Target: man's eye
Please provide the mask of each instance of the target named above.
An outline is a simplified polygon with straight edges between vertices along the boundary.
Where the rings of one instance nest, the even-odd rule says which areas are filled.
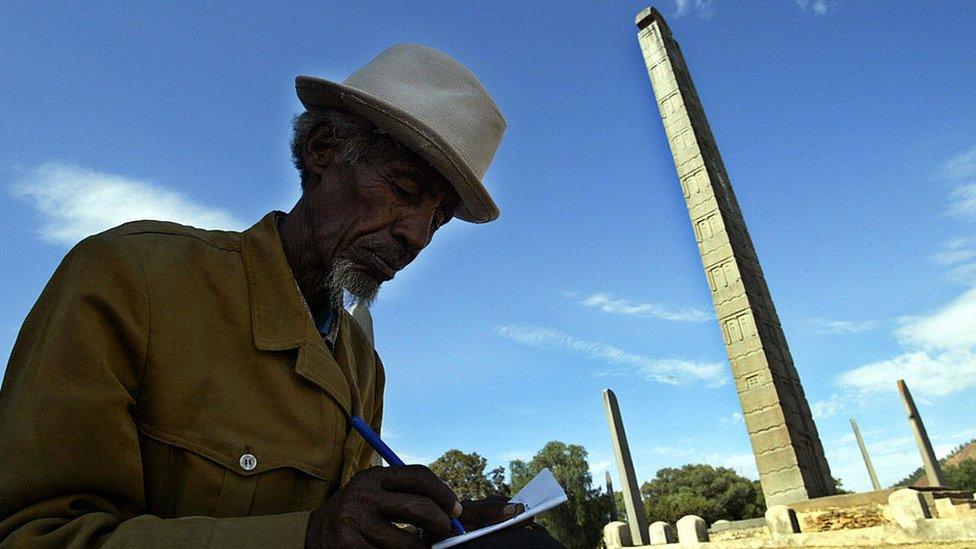
[[[398,197],[414,202],[419,201],[419,194],[413,190],[405,186],[393,182],[394,191]]]

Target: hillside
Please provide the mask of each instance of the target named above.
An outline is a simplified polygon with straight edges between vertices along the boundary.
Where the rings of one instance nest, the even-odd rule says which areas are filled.
[[[976,438],[956,448],[948,455],[939,462],[944,467],[958,465],[964,461],[971,459],[976,459]],[[914,471],[911,475],[896,483],[895,486],[919,486],[923,487],[928,486],[928,480],[924,474],[924,468],[920,467]]]

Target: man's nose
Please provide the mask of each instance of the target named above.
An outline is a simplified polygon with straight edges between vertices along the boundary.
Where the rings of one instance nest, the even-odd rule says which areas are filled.
[[[408,248],[415,254],[424,248],[430,241],[432,234],[432,213],[424,212],[415,212],[410,215],[403,218],[394,225],[393,232],[394,236],[402,239]]]

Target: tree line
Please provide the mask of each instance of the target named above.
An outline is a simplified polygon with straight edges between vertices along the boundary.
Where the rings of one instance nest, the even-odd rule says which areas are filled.
[[[612,510],[620,518],[626,517],[621,493],[609,494],[600,486],[595,486],[589,468],[587,451],[580,445],[551,440],[528,461],[516,460],[509,464],[510,484],[506,483],[504,467],[487,470],[487,460],[476,452],[466,453],[453,448],[429,465],[432,470],[456,491],[460,499],[480,499],[494,495],[512,496],[547,466],[566,492],[568,499],[566,503],[535,517],[536,521],[546,527],[550,534],[571,549],[591,549],[600,545],[603,528],[610,519]],[[735,520],[762,516],[766,510],[759,482],[744,478],[731,469],[703,464],[690,464],[679,468],[665,468],[658,471],[655,477],[641,486],[645,512],[650,522],[661,520],[673,523],[686,514],[697,514],[710,523],[720,519]]]

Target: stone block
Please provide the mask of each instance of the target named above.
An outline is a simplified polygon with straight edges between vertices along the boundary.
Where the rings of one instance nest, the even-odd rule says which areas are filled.
[[[631,536],[629,527],[627,523],[620,521],[615,521],[607,524],[603,529],[604,542],[607,549],[615,549],[632,546]]]
[[[794,534],[800,533],[800,529],[798,520],[795,511],[789,507],[784,505],[774,505],[769,507],[765,513],[765,522],[773,539],[779,539]]]
[[[917,529],[919,524],[928,518],[931,518],[928,508],[921,493],[918,491],[910,489],[900,489],[890,494],[888,498],[888,510],[892,519],[902,528],[909,531],[913,531]]]
[[[677,533],[679,543],[686,544],[705,542],[709,541],[707,522],[700,517],[695,515],[686,515],[677,521]]]
[[[650,545],[662,545],[676,542],[677,541],[674,527],[669,523],[661,521],[658,521],[651,524],[648,529]]]

